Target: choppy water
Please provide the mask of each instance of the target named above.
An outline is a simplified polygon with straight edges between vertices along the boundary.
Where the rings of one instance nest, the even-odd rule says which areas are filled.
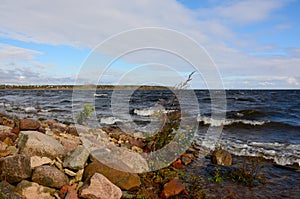
[[[225,121],[211,117],[211,99],[208,91],[204,90],[195,91],[198,101],[200,109],[200,114],[195,116],[196,110],[190,109],[190,114],[197,118],[199,125],[199,131],[197,137],[200,143],[206,131],[209,126],[216,127],[223,126],[222,136],[220,140],[222,146],[231,152],[237,155],[262,156],[267,159],[270,159],[281,165],[292,164],[296,164],[300,165],[300,90],[234,90],[226,91],[226,98],[227,104]],[[125,99],[129,104],[127,111],[131,118],[122,117],[124,108],[122,103],[115,103],[115,114],[112,113],[111,95],[114,91],[106,90],[98,90],[96,94],[92,91],[82,91],[80,97],[72,98],[73,90],[67,90],[61,91],[53,90],[0,90],[0,111],[7,111],[22,117],[30,117],[50,119],[57,119],[62,122],[73,122],[72,109],[79,110],[83,103],[91,103],[95,102],[97,117],[94,122],[100,125],[114,124],[120,122],[126,123],[128,119],[132,119],[137,123],[146,123],[150,121],[151,117],[158,110],[153,107],[162,99],[165,101],[172,99],[173,93],[166,90],[137,90]],[[169,112],[173,107],[165,107]],[[181,102],[189,105],[188,100]]]

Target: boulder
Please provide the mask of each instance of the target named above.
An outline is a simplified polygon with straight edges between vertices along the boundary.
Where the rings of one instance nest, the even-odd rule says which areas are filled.
[[[39,124],[41,123],[33,119],[21,119],[20,122],[20,130],[35,130],[39,129],[41,125]]]
[[[84,171],[84,179],[87,180],[96,173],[101,173],[113,183],[117,186],[124,190],[133,190],[137,188],[141,185],[140,177],[136,174],[120,171],[109,167],[95,160],[86,167]]]
[[[108,180],[106,177],[101,174],[97,173],[95,173],[90,180],[90,185],[85,187],[81,189],[80,196],[80,197],[88,199],[119,199],[122,197],[122,193],[121,189]]]
[[[63,166],[74,170],[78,170],[83,169],[87,160],[89,156],[89,152],[85,147],[81,146],[78,147],[78,148],[73,151],[68,153],[68,154],[65,158],[63,164]]]
[[[3,199],[20,199],[22,198],[16,191],[15,193],[14,187],[7,182],[6,181],[2,181],[1,183],[0,181],[0,198]]]
[[[164,187],[163,192],[162,190],[161,197],[163,198],[167,198],[178,195],[179,194],[185,190],[185,186],[182,182],[181,180],[177,179],[172,179],[172,180],[165,184]]]
[[[78,199],[78,196],[76,190],[72,187],[68,185],[65,185],[60,189],[59,194],[60,198],[69,199]]]
[[[214,151],[213,152],[211,158],[211,160],[212,164],[216,164],[226,166],[231,166],[232,164],[232,157],[230,153],[222,149],[218,149]]]
[[[1,180],[5,180],[10,183],[14,183],[19,182],[24,179],[26,179],[30,177],[32,172],[30,165],[30,159],[27,157],[23,155],[17,154],[17,155],[0,158],[0,169],[1,167],[0,174],[0,178]]]
[[[46,165],[44,165],[35,168],[32,175],[32,181],[33,181],[41,185],[43,185],[49,187],[57,188],[61,188],[63,185],[68,184],[69,181],[67,176],[61,171],[55,167],[50,166]]]
[[[36,183],[23,180],[17,185],[16,190],[26,198],[29,199],[54,199],[56,198],[52,195],[54,194],[56,190],[51,188],[45,187]]]
[[[51,137],[36,131],[21,131],[20,134],[18,142],[18,146],[21,154],[25,154],[29,156],[35,156],[47,157],[53,159],[57,157],[62,157],[66,154],[64,148],[58,141]]]

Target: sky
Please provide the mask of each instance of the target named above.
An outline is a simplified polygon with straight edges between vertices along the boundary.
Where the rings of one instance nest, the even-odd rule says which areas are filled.
[[[90,83],[107,84],[126,84],[138,82],[142,84],[174,84],[188,76],[190,72],[196,70],[194,66],[167,52],[146,49],[129,53],[113,62],[108,68],[103,63],[112,59],[115,55],[109,51],[101,51],[101,44],[108,41],[115,36],[131,30],[153,27],[176,31],[190,38],[203,48],[214,64],[224,88],[229,89],[300,89],[300,1],[294,0],[183,0],[89,0],[85,1],[73,0],[29,0],[25,1],[9,0],[2,0],[0,6],[0,84],[86,84]],[[191,84],[192,88],[206,88],[210,86],[206,83],[205,71],[197,70]],[[173,45],[182,46],[186,51],[190,47],[183,42],[167,36],[161,38],[161,42],[172,41]],[[116,40],[120,42],[114,45],[115,50],[121,49],[129,42],[121,40]],[[91,54],[97,55],[97,59],[90,63]],[[133,43],[144,37],[137,34]],[[87,63],[92,64],[87,67]]]

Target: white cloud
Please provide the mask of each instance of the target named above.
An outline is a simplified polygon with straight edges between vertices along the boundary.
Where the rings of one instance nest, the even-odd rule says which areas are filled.
[[[280,75],[287,77],[300,76],[300,58],[293,54],[299,54],[299,49],[293,49],[292,57],[267,57],[250,55],[234,47],[229,47],[226,42],[249,48],[258,49],[277,49],[276,45],[261,46],[252,40],[241,39],[239,34],[232,29],[233,24],[246,25],[270,19],[274,11],[285,5],[289,1],[271,0],[261,1],[257,0],[227,1],[216,7],[196,10],[189,10],[174,0],[130,0],[126,1],[114,0],[90,0],[86,1],[72,0],[61,1],[57,0],[29,0],[25,1],[3,0],[0,5],[0,37],[10,38],[30,42],[43,43],[55,45],[68,45],[78,47],[86,47],[93,48],[100,42],[112,35],[128,29],[154,26],[174,29],[182,32],[192,37],[199,43],[204,45],[220,69],[222,75],[226,77],[239,76],[258,76],[267,74],[274,77]],[[11,65],[24,71],[25,66],[40,68],[46,64],[35,61],[35,55],[41,55],[41,52],[4,45],[0,45],[0,68],[8,69]],[[297,85],[297,79],[282,79],[276,81],[284,81],[290,85]],[[47,76],[42,71],[38,70],[39,78]],[[288,28],[288,24],[279,24],[277,28]],[[23,80],[28,79],[26,75],[19,71],[18,77],[24,76]],[[68,81],[73,78],[65,77]],[[60,79],[65,78],[61,75]],[[18,60],[22,61],[21,65]]]
[[[262,21],[268,19],[271,15],[273,11],[279,8],[283,5],[289,1],[283,0],[263,0],[265,1],[257,0],[239,0],[237,1],[224,1],[220,2],[221,5],[211,9],[199,9],[200,14],[208,18],[218,18],[227,23],[236,23],[242,25],[244,25]]]
[[[27,61],[31,61],[34,59],[34,55],[41,54],[43,53],[38,51],[22,48],[0,43],[0,61],[9,60],[18,60]]]

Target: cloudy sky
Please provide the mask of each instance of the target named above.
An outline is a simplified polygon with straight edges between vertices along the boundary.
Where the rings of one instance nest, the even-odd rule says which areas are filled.
[[[97,70],[102,71],[104,66],[100,64],[101,60],[108,60],[112,55],[99,51],[97,53],[99,62],[85,72],[85,78],[78,80],[78,75],[92,52],[104,41],[113,36],[129,30],[146,27],[157,27],[177,31],[193,39],[205,49],[217,67],[225,88],[300,88],[300,2],[296,0],[207,0],[200,1],[190,0],[90,0],[83,1],[75,0],[28,0],[24,1],[10,0],[2,0],[0,4],[0,84],[61,84],[90,83],[95,81],[105,84],[117,84],[122,76],[148,62],[153,64],[145,68],[142,74],[155,78],[154,82],[159,84],[160,80],[171,78],[174,70],[184,77],[193,71],[192,67],[164,52],[136,52],[135,57],[148,59],[140,60],[118,59],[100,79]],[[197,71],[193,87],[203,88],[203,71]],[[184,46],[180,41],[173,40],[176,44]],[[172,60],[166,64],[165,60]],[[179,81],[175,77],[174,82]]]

